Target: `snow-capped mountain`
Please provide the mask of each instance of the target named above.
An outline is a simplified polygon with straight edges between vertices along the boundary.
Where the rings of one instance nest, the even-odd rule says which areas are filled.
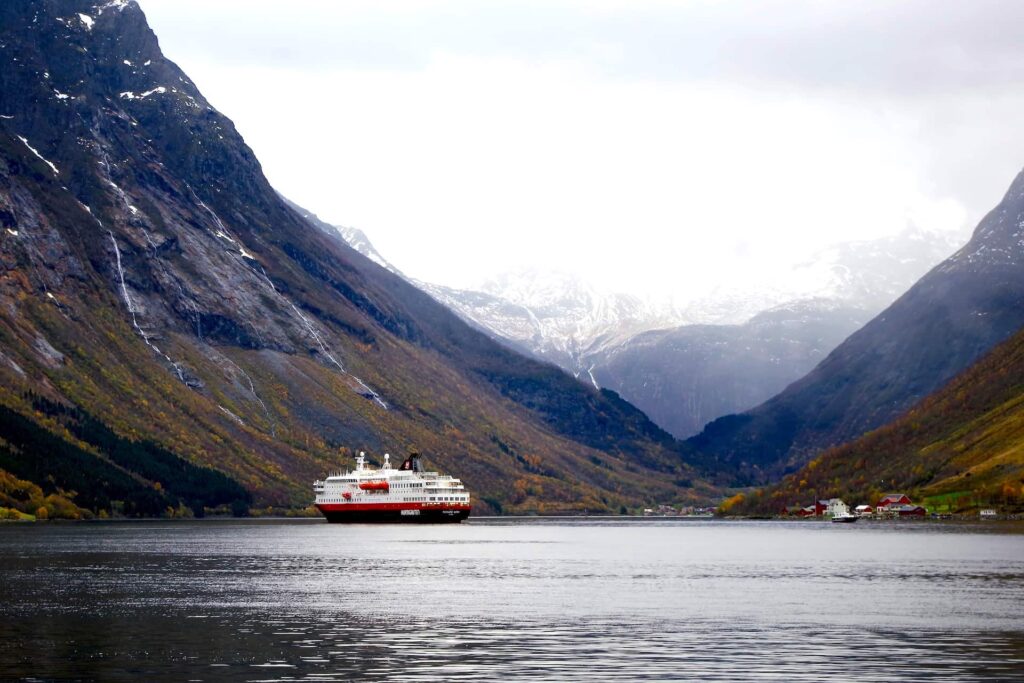
[[[530,269],[499,274],[472,291],[418,281],[414,283],[477,328],[512,347],[558,365],[582,381],[613,390],[645,411],[661,426],[681,439],[697,433],[709,420],[756,406],[808,372],[842,341],[897,298],[930,269],[954,252],[967,236],[909,228],[896,236],[834,244],[780,272],[774,279],[749,288],[724,282],[707,294],[679,304],[667,298],[658,301],[603,289],[571,274]],[[325,227],[344,235],[356,249],[394,270],[359,230]]]
[[[695,303],[685,309],[689,318],[718,324],[694,324],[639,334],[618,344],[585,354],[581,361],[600,385],[614,390],[646,412],[664,428],[680,438],[695,434],[708,422],[723,415],[749,409],[786,388],[825,358],[835,347],[903,293],[958,246],[956,236],[909,229],[898,235],[876,240],[842,243],[824,250],[782,275],[787,281],[756,292],[722,288],[717,295]],[[759,305],[766,308],[751,317],[747,314]]]
[[[673,328],[686,325],[741,325],[761,313],[795,304],[817,306],[823,312],[835,309],[858,311],[850,320],[862,322],[892,302],[923,274],[955,250],[967,236],[934,233],[912,228],[892,237],[836,244],[780,273],[774,281],[759,283],[757,287],[742,287],[724,283],[702,297],[679,303],[666,297],[659,301],[602,289],[575,276],[564,273],[526,269],[497,275],[474,290],[461,290],[423,282],[416,283],[479,328],[591,381],[592,357],[605,354],[611,348],[628,344],[630,337],[651,330]]]
[[[740,414],[727,415],[707,425],[690,443],[705,453],[738,466],[747,482],[765,481],[802,466],[827,448],[844,443],[892,421],[1024,326],[1024,170],[1014,180],[1001,202],[984,217],[965,246],[914,283],[904,294],[836,348],[809,373],[763,403]],[[972,438],[984,441],[983,434]]]
[[[395,274],[402,275],[401,271],[392,264],[377,250],[363,231],[357,228],[331,224],[324,221],[315,214],[293,202],[282,195],[279,195],[283,201],[310,223],[325,233],[331,236],[339,236],[354,250]]]
[[[620,343],[634,334],[648,330],[679,325],[687,319],[669,305],[660,305],[626,294],[604,291],[571,274],[533,270],[522,270],[500,275],[486,282],[479,291],[462,290],[420,282],[416,283],[468,321],[489,333],[592,382],[583,359],[598,349]]]
[[[969,232],[934,232],[911,226],[899,234],[870,240],[840,242],[824,248],[786,268],[780,268],[775,276],[752,287],[723,283],[708,293],[681,306],[681,316],[691,324],[742,324],[761,312],[798,301],[816,300],[875,313],[889,305],[929,270],[955,251],[970,238]]]

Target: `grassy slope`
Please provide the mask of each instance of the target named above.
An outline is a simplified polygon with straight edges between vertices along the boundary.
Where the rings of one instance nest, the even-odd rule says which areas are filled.
[[[828,451],[779,484],[745,497],[736,497],[728,508],[736,513],[772,513],[794,503],[810,504],[814,497],[840,496],[848,501],[875,502],[883,491],[902,490],[938,511],[954,511],[992,505],[1015,511],[1024,504],[1024,329],[893,422],[850,443]]]
[[[418,348],[402,345],[390,351],[389,373],[374,372],[369,366],[359,370],[400,403],[387,413],[345,387],[341,378],[308,357],[272,352],[197,345],[193,339],[165,340],[165,348],[176,358],[186,361],[205,388],[193,392],[152,361],[152,353],[123,321],[113,316],[93,316],[86,326],[69,319],[55,306],[28,296],[23,303],[35,315],[14,318],[0,314],[0,339],[6,357],[17,364],[24,376],[7,363],[0,367],[0,403],[32,417],[31,406],[21,393],[33,390],[84,407],[125,437],[151,439],[193,462],[222,469],[254,493],[260,505],[301,506],[308,502],[310,480],[345,464],[353,449],[364,448],[377,454],[387,448],[399,455],[412,447],[423,451],[431,464],[462,475],[476,493],[509,511],[538,511],[566,509],[610,509],[656,499],[671,500],[680,494],[671,477],[659,484],[650,471],[634,464],[628,456],[598,451],[566,439],[538,424],[528,411],[487,390],[484,380],[468,379]],[[62,362],[52,368],[32,353],[18,353],[40,337],[64,355]],[[244,375],[226,377],[224,364],[209,359],[227,358],[251,379],[262,404],[242,385]],[[60,433],[60,425],[44,423]],[[240,418],[229,418],[221,407]]]

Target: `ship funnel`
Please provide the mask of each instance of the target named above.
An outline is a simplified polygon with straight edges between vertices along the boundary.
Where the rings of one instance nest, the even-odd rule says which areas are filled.
[[[415,472],[419,472],[423,471],[419,453],[413,452],[409,456],[402,464],[400,468],[402,470],[410,470]]]

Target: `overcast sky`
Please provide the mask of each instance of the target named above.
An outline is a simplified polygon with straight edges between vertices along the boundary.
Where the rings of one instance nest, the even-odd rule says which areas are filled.
[[[358,0],[140,0],[167,56],[184,68],[215,107],[234,121],[278,190],[330,222],[361,227],[385,256],[410,275],[444,284],[471,287],[496,272],[529,266],[573,272],[608,287],[637,293],[662,292],[684,299],[717,282],[758,282],[829,242],[894,234],[909,226],[955,232],[972,226],[996,203],[1024,162],[1024,139],[1018,131],[1024,106],[1024,2],[922,0],[918,2],[666,2],[641,0],[573,2],[454,2]]]

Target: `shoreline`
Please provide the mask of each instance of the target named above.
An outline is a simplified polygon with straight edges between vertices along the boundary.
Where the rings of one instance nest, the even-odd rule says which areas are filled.
[[[1017,515],[994,519],[981,519],[976,516],[963,516],[941,519],[927,518],[863,519],[864,525],[833,525],[825,518],[743,517],[596,515],[490,515],[471,517],[461,523],[470,525],[479,524],[490,525],[535,523],[544,524],[562,522],[573,524],[590,522],[641,525],[646,524],[726,524],[819,525],[830,528],[868,528],[877,529],[913,526],[941,527],[1020,528],[1024,533],[1024,516]],[[0,520],[0,527],[41,526],[132,524],[176,525],[181,524],[236,524],[240,525],[329,524],[323,517],[280,516],[241,517],[163,518],[159,517],[137,518],[18,520]],[[381,524],[366,523],[358,526],[403,526],[394,524]]]

